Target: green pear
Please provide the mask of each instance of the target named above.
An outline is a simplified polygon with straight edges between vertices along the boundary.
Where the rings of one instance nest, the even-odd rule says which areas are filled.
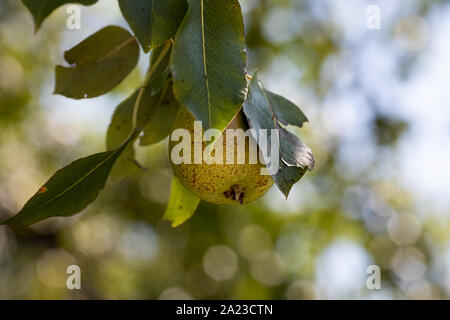
[[[190,155],[191,163],[185,163],[175,164],[171,156],[175,147],[182,141],[173,141],[170,138],[169,149],[169,157],[175,174],[186,188],[201,199],[211,203],[232,205],[235,204],[247,204],[263,196],[272,186],[274,182],[270,175],[262,175],[261,170],[266,166],[258,161],[250,163],[249,158],[250,150],[255,150],[259,153],[258,147],[253,139],[245,139],[245,162],[238,163],[238,153],[243,151],[237,147],[237,139],[234,139],[234,162],[226,163],[227,145],[227,131],[225,130],[218,139],[211,143],[202,141],[201,148],[194,148],[194,123],[195,119],[188,109],[182,107],[175,118],[173,130],[180,129],[186,129],[190,135]],[[248,128],[248,124],[242,111],[240,111],[226,129],[243,129],[245,132]],[[216,156],[217,149],[211,146],[215,143],[222,143],[223,147],[222,151],[223,161],[214,163],[207,157],[203,156],[207,147],[211,156]],[[194,164],[194,158],[200,156],[201,162]]]

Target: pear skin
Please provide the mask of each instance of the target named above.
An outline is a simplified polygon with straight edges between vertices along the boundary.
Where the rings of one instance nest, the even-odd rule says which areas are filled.
[[[263,196],[272,186],[274,182],[271,175],[261,175],[261,169],[265,167],[259,160],[254,164],[249,162],[249,151],[252,147],[260,152],[253,139],[246,139],[245,158],[245,164],[237,163],[237,154],[238,150],[237,145],[237,140],[234,138],[234,163],[227,164],[225,160],[227,151],[227,134],[226,130],[222,133],[223,147],[223,160],[221,164],[213,163],[208,163],[208,158],[202,157],[202,162],[197,164],[194,163],[195,152],[199,156],[199,151],[203,153],[208,144],[203,141],[201,150],[194,148],[194,123],[195,119],[188,109],[182,107],[178,113],[174,123],[173,130],[181,128],[188,130],[191,137],[191,164],[175,164],[172,160],[170,156],[174,147],[179,141],[169,141],[169,157],[175,174],[186,188],[201,199],[205,201],[217,204],[235,205],[236,204],[247,204]],[[242,111],[240,111],[226,129],[242,129],[246,132],[248,125]],[[217,144],[221,141],[217,139]],[[214,149],[211,154],[214,155]]]

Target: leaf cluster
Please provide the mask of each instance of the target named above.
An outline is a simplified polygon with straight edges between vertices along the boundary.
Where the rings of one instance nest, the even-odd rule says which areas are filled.
[[[137,65],[142,50],[145,54],[149,53],[149,67],[143,83],[130,96],[117,106],[108,129],[106,145],[108,151],[92,155],[78,160],[56,172],[25,205],[22,210],[2,224],[28,225],[53,216],[69,216],[77,213],[94,201],[111,173],[118,180],[142,167],[135,160],[135,140],[143,147],[159,142],[169,135],[176,114],[181,106],[185,106],[197,119],[201,120],[205,129],[214,128],[223,131],[242,108],[252,129],[275,129],[277,133],[280,169],[273,177],[280,190],[287,197],[292,187],[315,164],[312,152],[299,138],[285,128],[290,125],[302,127],[307,118],[300,109],[289,100],[265,89],[255,73],[252,78],[247,72],[243,17],[238,0],[163,0],[141,1],[118,0],[120,9],[132,32],[117,26],[106,26],[64,53],[67,66],[57,66],[55,70],[55,84],[54,93],[73,99],[86,99],[104,95],[119,85]],[[165,215],[175,226],[181,224],[195,212],[200,199],[189,193],[175,177],[169,202]],[[40,28],[45,19],[57,8],[69,2],[84,5],[94,5],[98,0],[21,0],[34,17],[36,32]]]

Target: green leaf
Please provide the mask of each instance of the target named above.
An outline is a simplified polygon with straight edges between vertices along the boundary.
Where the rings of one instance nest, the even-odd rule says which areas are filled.
[[[284,125],[290,125],[297,126],[301,128],[305,122],[308,122],[308,119],[299,107],[287,99],[283,97],[268,90],[264,89],[266,96],[273,108],[273,111],[277,119]]]
[[[281,157],[280,160],[281,167],[277,174],[273,176],[278,187],[287,198],[292,187],[292,186],[302,178],[308,170],[312,170],[314,167],[314,158],[312,154],[311,149],[293,134],[281,127],[279,128],[280,147],[280,153]]]
[[[107,133],[106,144],[107,150],[113,150],[117,148],[128,135],[130,133],[132,126],[132,114],[134,105],[137,97],[138,91],[135,91],[134,93],[122,102],[117,106],[110,123]]]
[[[152,97],[148,106],[144,111],[144,115],[146,122],[144,129],[144,134],[140,139],[140,145],[150,145],[159,142],[170,134],[174,121],[180,107],[178,102],[173,95],[173,88],[169,81],[167,81],[165,86],[162,90],[160,94]]]
[[[110,91],[120,83],[136,66],[139,58],[139,47],[135,38],[125,29],[115,26],[108,26],[95,33],[70,50],[65,52],[65,60],[73,66],[68,67],[56,66],[56,80],[54,93],[63,95],[67,97],[77,99],[97,97]]]
[[[122,14],[129,24],[141,44],[144,51],[147,52],[151,49],[163,44],[165,41],[174,36],[186,12],[187,8],[186,0],[124,0],[119,0],[119,4]]]
[[[273,94],[266,92],[258,80],[256,73],[250,83],[247,98],[243,106],[243,110],[249,122],[250,127],[258,132],[262,129],[268,130],[267,134],[268,138],[267,145],[267,150],[271,150],[271,130],[275,129],[278,132],[277,137],[280,167],[277,173],[273,175],[274,180],[281,191],[287,197],[293,185],[303,177],[307,170],[312,170],[314,166],[314,158],[310,148],[306,145],[296,136],[285,129],[281,124],[295,124],[300,126],[305,121],[299,122],[302,118],[297,118],[289,116],[291,113],[284,112],[287,99],[274,98]],[[280,114],[282,119],[278,117]]]
[[[189,8],[176,36],[172,55],[171,68],[174,79],[174,94],[178,101],[189,109],[197,119],[202,121],[204,129],[215,128],[222,131],[231,121],[241,107],[245,97],[246,85],[246,57],[244,47],[244,27],[242,14],[238,0],[188,0]]]
[[[137,120],[137,127],[144,127],[144,134],[140,139],[140,145],[148,145],[156,143],[162,140],[169,135],[179,107],[178,103],[173,96],[171,82],[166,80],[165,88],[158,94],[152,96],[152,87],[145,88],[141,98]],[[126,138],[131,130],[132,124],[132,115],[139,91],[137,89],[133,94],[117,106],[107,132],[107,140],[106,144],[108,150],[113,150]],[[124,151],[116,163],[111,175],[114,180],[120,180],[137,172],[142,168],[135,159],[135,151],[131,143]]]
[[[148,85],[152,88],[151,94],[154,95],[162,90],[169,76],[170,72],[169,63],[170,65],[170,54],[172,42],[170,39],[165,44],[153,49],[150,58],[150,66],[155,68],[152,72]],[[164,52],[167,47],[169,48],[169,52]],[[159,58],[162,54],[164,55],[162,59]]]
[[[145,87],[138,89],[129,97],[117,106],[108,129],[106,142],[108,151],[116,148],[128,135],[132,127],[133,113],[140,91],[142,91],[139,102],[136,126],[145,128],[144,132],[145,134],[141,139],[141,145],[147,145],[155,143],[165,138],[169,133],[179,107],[178,103],[173,97],[171,81],[168,79],[169,73],[168,65],[169,61],[168,51],[163,49],[170,50],[170,40],[166,45],[158,47],[152,51],[150,66],[146,81]],[[139,171],[142,167],[135,159],[134,145],[130,144],[118,160],[111,174],[113,180],[120,180]]]
[[[114,150],[124,141],[131,131],[132,125],[132,115],[134,106],[138,95],[138,90],[117,106],[108,129],[106,143],[107,150]],[[132,143],[130,143],[123,152],[116,162],[110,176],[114,181],[118,181],[139,171],[140,167],[136,161],[134,148]],[[138,117],[137,125],[141,128],[144,124],[141,117]],[[140,102],[144,103],[145,101]]]
[[[171,192],[169,201],[166,210],[164,214],[164,219],[168,220],[172,222],[172,227],[176,227],[182,224],[191,217],[195,212],[200,200],[199,198],[187,190],[181,183],[177,177],[173,177],[171,188]]]
[[[61,216],[70,216],[79,212],[85,208],[96,199],[99,193],[104,187],[110,172],[115,162],[120,155],[131,141],[134,141],[141,131],[137,129],[121,146],[114,150],[95,154],[78,160],[61,169],[54,174],[25,205],[21,211],[1,224],[17,225],[26,226],[50,217]]]
[[[172,93],[172,87],[168,79],[163,90],[159,93],[155,95],[151,95],[151,86],[144,89],[140,103],[139,111],[137,119],[137,125],[144,128],[144,134],[141,138],[141,145],[147,145],[159,142],[169,135],[176,115],[179,109],[179,105]],[[118,105],[110,123],[107,134],[107,149],[111,150],[117,147],[118,144],[126,138],[130,131],[132,126],[132,114],[139,90],[138,90],[120,104]]]
[[[160,104],[162,104],[164,99],[172,98],[172,86],[167,73],[169,61],[168,54],[159,59],[164,47],[160,46],[152,51],[150,63],[148,84],[144,87],[137,90],[129,97],[124,101],[118,105],[111,121],[107,134],[107,147],[109,150],[117,147],[127,136],[131,130],[132,126],[133,109],[134,109],[140,90],[143,90],[138,108],[137,123],[137,127],[145,127],[147,123],[151,120],[153,114]],[[161,91],[164,87],[168,87],[169,90]],[[158,87],[157,91],[154,87]],[[160,61],[157,65],[158,59]]]
[[[69,3],[72,3],[84,5],[90,5],[95,4],[98,0],[22,0],[22,2],[27,8],[33,16],[35,25],[35,31],[37,32],[41,26],[43,22],[53,11],[59,7]]]

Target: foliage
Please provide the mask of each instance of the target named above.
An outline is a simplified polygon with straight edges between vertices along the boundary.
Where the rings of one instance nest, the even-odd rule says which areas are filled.
[[[75,176],[82,177],[88,174],[93,160],[88,156],[59,171],[49,181],[51,192],[35,195],[15,217],[5,220],[5,224],[30,224],[55,215],[71,215],[83,209],[96,198],[115,162],[120,157],[112,175],[118,180],[136,171],[139,166],[136,160],[133,144],[138,135],[134,134],[127,138],[139,126],[144,128],[144,134],[140,139],[141,145],[153,145],[165,138],[169,133],[180,104],[185,105],[196,118],[202,122],[205,129],[214,128],[223,131],[244,105],[244,110],[252,127],[258,129],[279,129],[279,153],[281,170],[273,177],[286,198],[293,184],[300,180],[307,170],[313,168],[313,157],[310,149],[293,134],[282,128],[280,124],[301,126],[307,119],[301,110],[291,102],[276,94],[259,89],[256,76],[248,88],[247,78],[244,23],[240,5],[238,0],[163,0],[144,2],[119,0],[120,9],[135,35],[118,26],[107,26],[63,54],[70,67],[57,66],[55,72],[55,93],[74,99],[83,99],[97,97],[109,92],[124,80],[136,66],[139,58],[138,40],[146,54],[152,48],[149,70],[142,86],[117,107],[107,133],[107,148],[112,151],[104,154],[105,160],[95,154],[92,158],[102,161],[101,178],[83,179],[82,188],[86,199],[75,205],[76,200],[66,201],[65,196],[72,194],[58,189],[78,191],[73,185]],[[178,202],[191,198],[176,180],[172,185],[172,197],[165,217],[173,221],[173,225],[178,225],[192,215],[198,203],[179,207]],[[68,1],[36,0],[32,2],[22,0],[35,19],[37,31],[48,14]],[[76,3],[88,5],[97,1],[77,1]],[[54,201],[52,197],[58,197],[64,195],[60,201]]]
[[[144,52],[148,52],[151,48],[156,48],[175,35],[180,24],[186,12],[187,5],[185,0],[149,1],[144,2],[140,1],[135,1],[119,0],[119,5],[124,17],[128,22],[142,46]]]
[[[3,222],[3,224],[18,225],[26,226],[49,217],[60,216],[69,216],[79,212],[96,199],[101,189],[104,188],[107,178],[115,162],[131,141],[133,141],[140,132],[140,130],[135,130],[123,144],[114,150],[96,154],[80,159],[63,168],[56,172],[54,176],[40,188],[34,196],[27,202],[22,210],[15,216]]]
[[[55,74],[55,94],[60,94],[73,99],[93,98],[104,94],[110,91],[120,83],[136,66],[139,56],[139,49],[135,38],[127,31],[119,27],[111,26],[99,31],[70,50],[65,52],[65,60],[73,66],[69,67],[56,66]]]
[[[165,219],[172,221],[172,226],[175,227],[180,225],[183,223],[193,215],[200,201],[200,199],[187,190],[181,183],[177,177],[172,178],[171,196],[166,210],[164,214]]]
[[[84,5],[90,5],[94,4],[99,0],[42,0],[38,1],[32,0],[22,0],[22,2],[28,9],[33,16],[35,24],[35,28],[36,32],[38,31],[41,26],[43,22],[54,10],[63,5],[69,3],[76,3]]]
[[[176,98],[190,110],[197,119],[201,120],[205,129],[215,128],[221,131],[228,125],[242,106],[246,84],[245,76],[246,60],[244,49],[244,24],[238,0],[223,1],[217,0],[207,1],[190,0],[187,14],[177,33],[172,58],[172,70],[174,78],[174,91]]]
[[[446,140],[447,109],[446,68],[448,53],[445,34],[450,16],[448,1],[413,0],[415,6],[406,6],[400,1],[389,2],[389,18],[382,2],[382,30],[366,30],[364,23],[366,5],[373,3],[362,1],[272,0],[240,0],[245,18],[248,71],[258,67],[258,77],[267,89],[281,93],[302,107],[312,124],[289,128],[310,145],[318,161],[312,174],[292,188],[288,201],[275,187],[263,198],[249,205],[229,207],[200,202],[194,216],[175,229],[163,217],[168,203],[172,177],[165,141],[144,147],[133,146],[143,171],[132,161],[132,175],[118,182],[109,181],[95,202],[75,216],[47,219],[26,228],[0,226],[0,299],[168,299],[448,299],[450,292],[448,281],[450,230],[447,190]],[[50,95],[54,82],[51,69],[62,61],[60,53],[83,40],[82,33],[96,31],[101,21],[124,26],[118,5],[112,0],[100,0],[95,7],[82,7],[82,30],[64,29],[67,14],[63,8],[54,13],[37,35],[33,36],[33,21],[19,0],[1,0],[0,5],[0,220],[11,217],[56,170],[77,159],[104,149],[105,132],[115,108],[142,86],[141,71],[150,57],[141,54],[139,67],[109,94],[98,98],[78,101]],[[397,24],[410,15],[427,23],[429,44],[418,51],[405,50],[398,41]],[[65,269],[74,263],[82,269],[82,290],[67,290]],[[381,290],[369,290],[366,286],[368,265],[378,265],[381,270]],[[212,255],[219,246],[236,255]],[[406,36],[414,38],[419,23],[406,30]],[[127,174],[118,167],[124,152],[113,167],[120,177]],[[229,279],[217,278],[222,271],[235,271]],[[412,180],[405,180],[404,173],[411,175]]]
[[[275,134],[279,152],[279,159],[280,169],[274,175],[274,180],[279,188],[287,198],[292,187],[305,173],[308,169],[312,170],[314,166],[314,159],[311,151],[302,141],[282,127],[282,124],[286,125],[289,124],[301,127],[307,119],[302,112],[295,107],[292,103],[285,99],[264,89],[255,74],[249,86],[249,91],[247,99],[244,104],[243,109],[249,121],[251,128],[258,132],[262,129],[268,130],[271,134]],[[267,145],[263,146],[268,150],[272,149],[270,143],[273,139],[267,139]],[[265,150],[262,153],[267,154]]]

